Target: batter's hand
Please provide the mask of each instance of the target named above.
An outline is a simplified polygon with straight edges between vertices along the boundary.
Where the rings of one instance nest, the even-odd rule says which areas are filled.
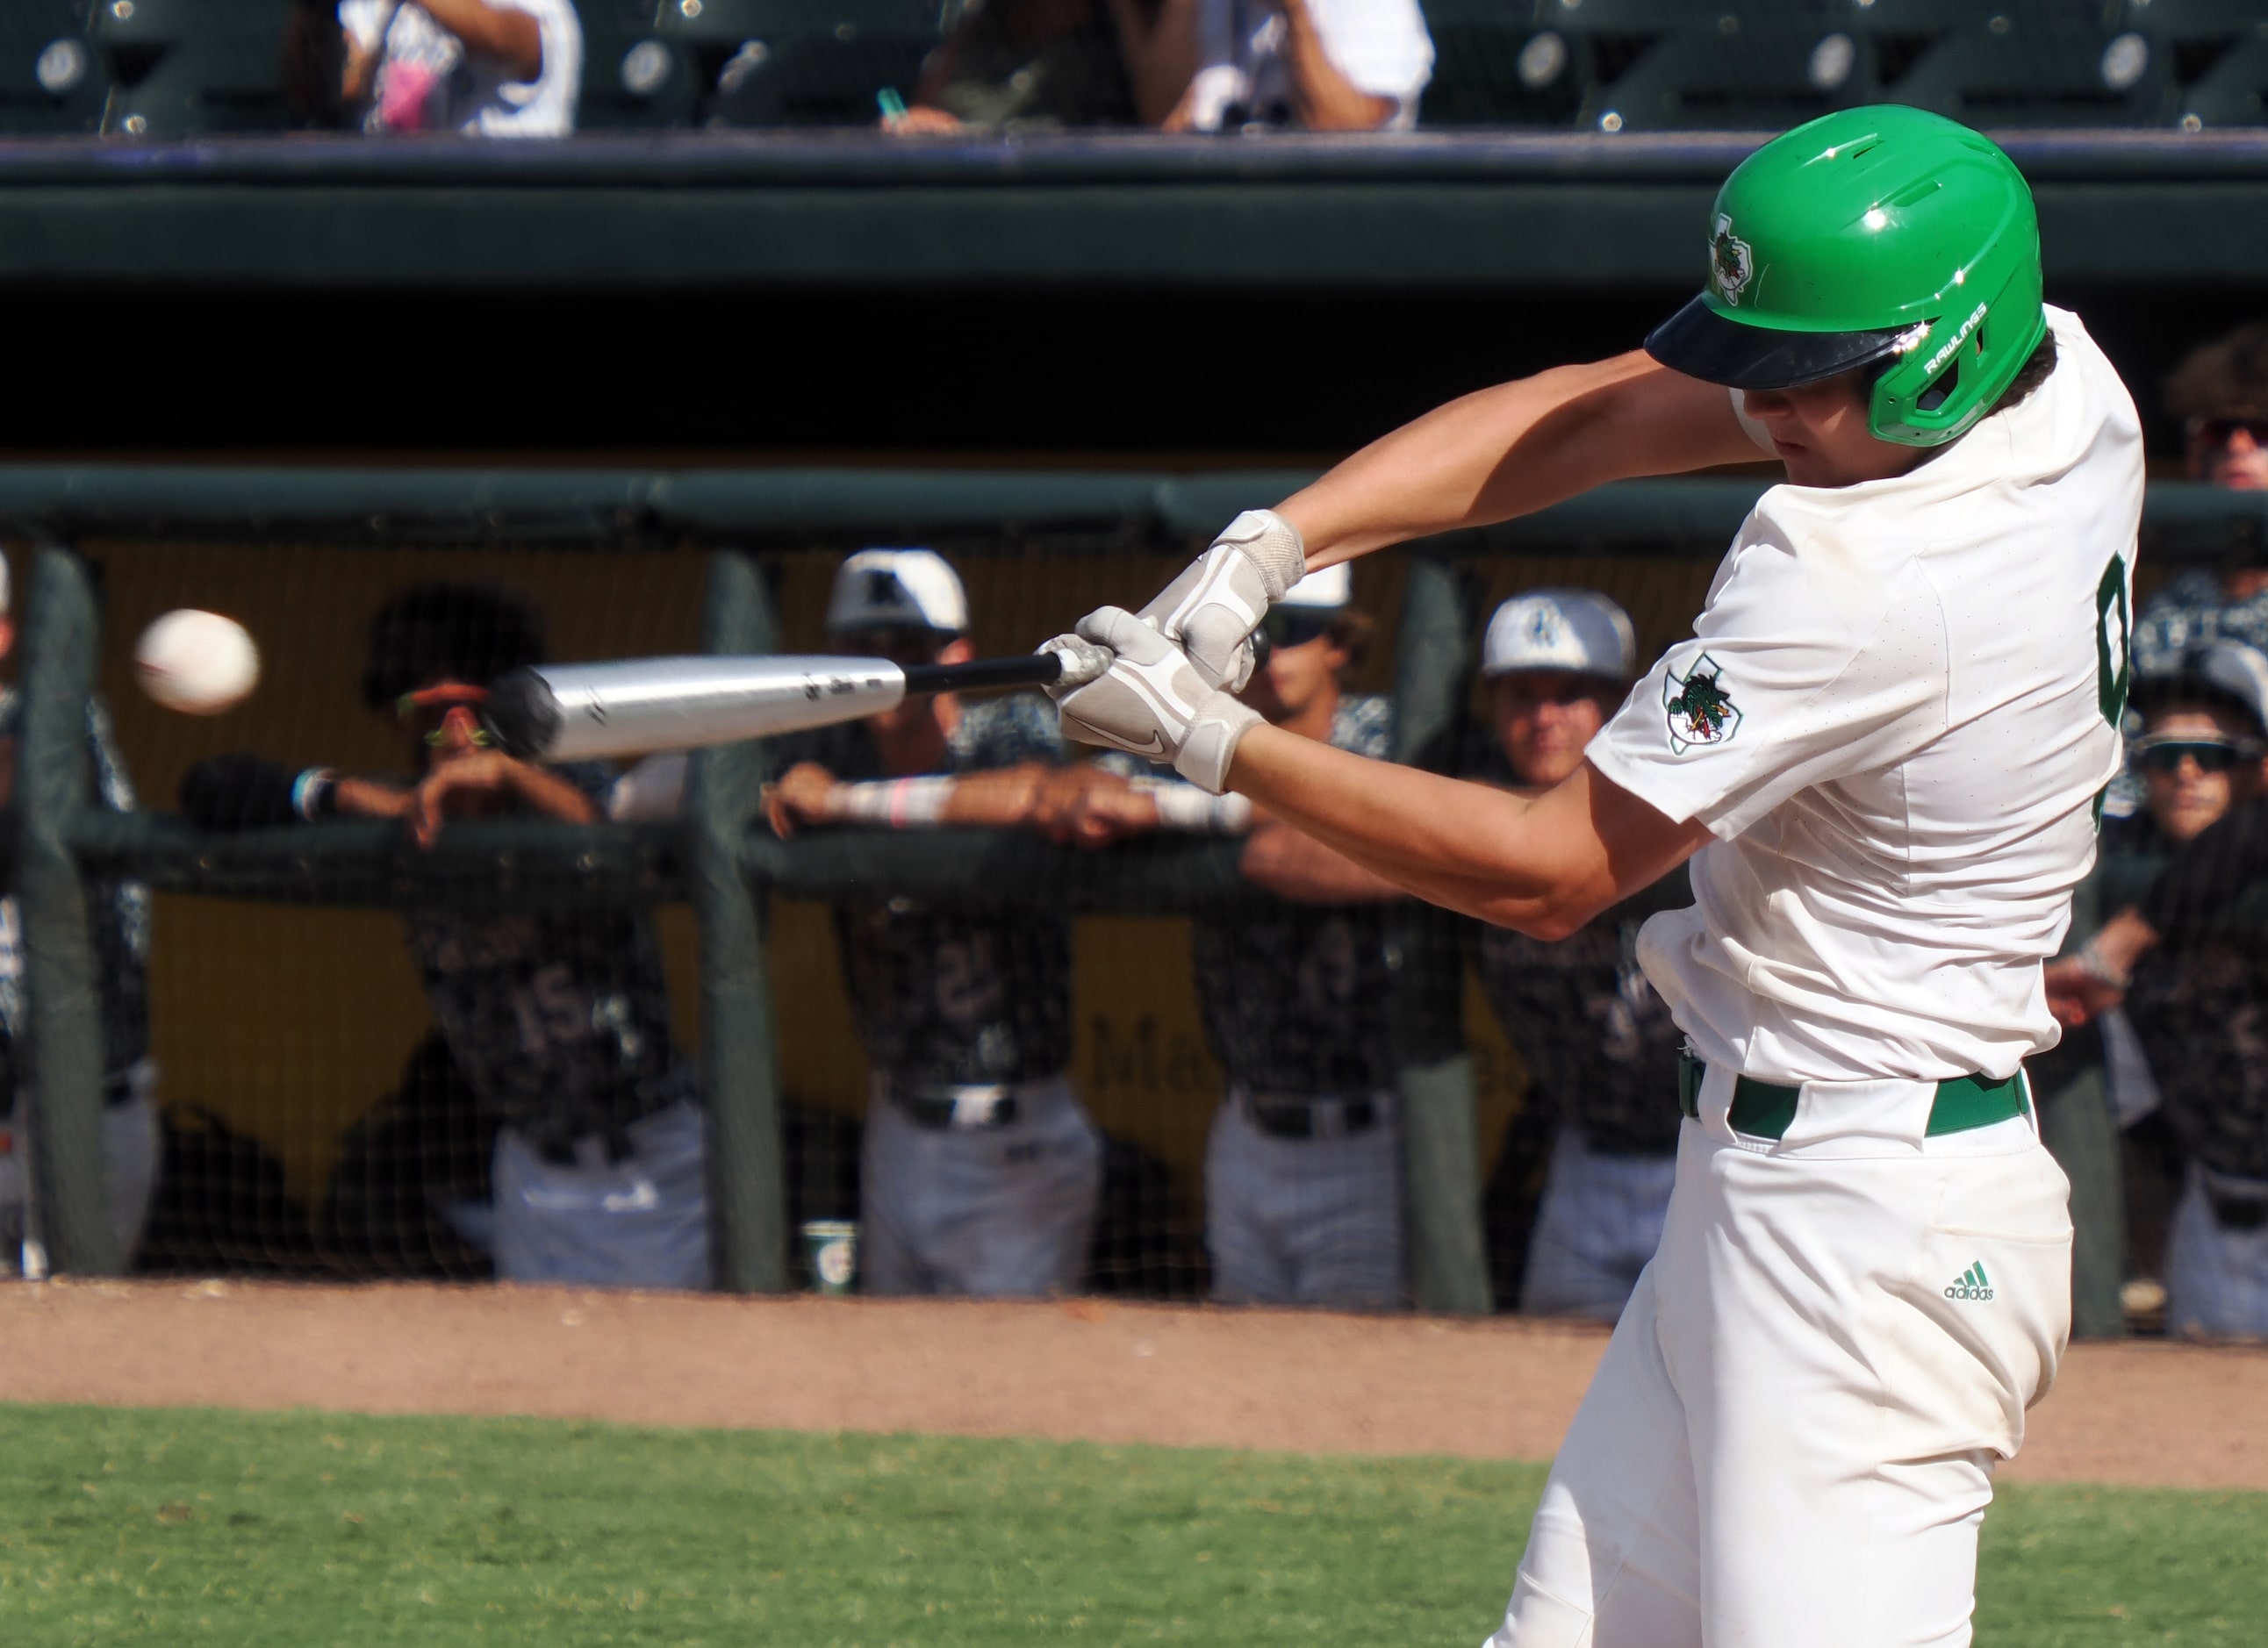
[[[1169,762],[1185,777],[1216,795],[1223,791],[1236,744],[1261,718],[1256,712],[1209,683],[1185,653],[1143,619],[1117,607],[1104,607],[1079,621],[1075,637],[1062,637],[1041,650],[1064,652],[1067,668],[1074,658],[1092,658],[1091,646],[1106,648],[1116,656],[1106,672],[1085,686],[1050,688],[1058,702],[1063,730],[1069,738]]]
[[[1136,614],[1185,650],[1191,664],[1208,684],[1239,693],[1255,669],[1251,636],[1270,606],[1300,580],[1306,571],[1304,544],[1296,527],[1271,511],[1247,511],[1230,523],[1204,554]]]

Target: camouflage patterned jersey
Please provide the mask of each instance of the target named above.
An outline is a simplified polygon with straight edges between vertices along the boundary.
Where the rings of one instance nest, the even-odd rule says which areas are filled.
[[[1563,942],[1543,942],[1501,927],[1477,925],[1474,955],[1483,988],[1508,1038],[1531,1071],[1536,1093],[1557,1120],[1578,1126],[1592,1151],[1616,1154],[1668,1154],[1675,1151],[1681,1117],[1676,1100],[1679,1056],[1685,1038],[1636,962],[1638,928],[1654,912],[1692,903],[1687,875],[1682,869],[1597,916]]]
[[[875,1067],[902,1085],[974,1085],[1041,1079],[1059,1073],[1071,1063],[1071,947],[1068,919],[1027,913],[961,910],[902,898],[836,906],[836,933],[859,1041]],[[1065,754],[1054,708],[1045,698],[1027,694],[967,703],[948,744],[946,772],[965,774],[1031,763],[1060,764]],[[885,778],[873,738],[862,725],[852,724],[781,740],[773,755],[777,771],[803,760],[816,761],[842,781]]]
[[[116,1103],[135,1096],[150,1053],[147,973],[149,961],[151,900],[146,885],[118,880],[94,883],[87,888],[96,969],[101,983],[99,1006],[104,1038],[105,1100]],[[14,1047],[23,1019],[21,922],[18,901],[11,896],[0,901],[0,1117],[12,1114],[17,1082]],[[91,698],[85,713],[92,803],[114,813],[136,811],[136,798],[119,754],[107,709]],[[14,740],[21,719],[21,699],[13,688],[0,689],[0,739]]]
[[[2170,857],[2167,867],[2139,901],[2139,912],[2164,941],[2137,966],[2124,1004],[2163,1095],[2168,1117],[2184,1148],[2208,1168],[2237,1176],[2268,1180],[2268,802],[2257,802],[2234,810]]]
[[[1391,988],[1404,953],[1393,936],[1392,905],[1382,901],[1340,907],[1284,902],[1270,912],[1253,911],[1193,923],[1193,966],[1209,1042],[1231,1080],[1263,1094],[1329,1095],[1365,1093],[1391,1084],[1394,1073],[1388,1013]],[[1378,760],[1387,755],[1391,708],[1384,696],[1349,695],[1341,701],[1329,740],[1334,747]]]
[[[650,918],[637,910],[589,907],[468,916],[434,909],[411,909],[403,917],[409,949],[423,975],[428,1001],[457,1065],[482,1102],[497,1119],[520,1130],[536,1149],[558,1152],[585,1134],[619,1136],[629,1122],[698,1093],[694,1074],[672,1041],[666,981]],[[613,775],[602,766],[581,763],[556,769],[602,805]]]
[[[2268,591],[2242,601],[2232,601],[2223,593],[2219,578],[2210,571],[2193,570],[2179,575],[2151,598],[2136,619],[2132,650],[2132,665],[2138,677],[2175,673],[2191,648],[2220,639],[2237,640],[2268,653]]]

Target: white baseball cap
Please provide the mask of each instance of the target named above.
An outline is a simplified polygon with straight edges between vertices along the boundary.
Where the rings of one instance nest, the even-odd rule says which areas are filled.
[[[1491,679],[1516,671],[1558,671],[1627,681],[1638,673],[1633,624],[1620,605],[1598,592],[1577,589],[1540,589],[1511,598],[1498,606],[1488,626],[1484,641],[1482,674]]]
[[[1351,563],[1341,563],[1326,569],[1307,572],[1274,606],[1337,610],[1349,606],[1351,594]]]
[[[881,629],[925,629],[950,635],[964,635],[969,627],[966,592],[959,576],[943,558],[929,548],[877,548],[853,553],[839,568],[833,583],[825,626],[832,633]]]
[[[2252,646],[2232,639],[2220,639],[2192,652],[2188,661],[2193,673],[2246,707],[2258,728],[2268,732],[2268,658]]]

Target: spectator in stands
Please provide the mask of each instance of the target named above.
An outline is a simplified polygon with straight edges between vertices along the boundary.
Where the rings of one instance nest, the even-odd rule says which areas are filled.
[[[1041,1296],[1077,1288],[1101,1187],[1101,1143],[1066,1073],[1071,1057],[1070,921],[1061,912],[956,907],[900,896],[839,904],[836,925],[847,990],[871,1072],[862,1184],[861,1276],[871,1293]],[[781,778],[766,792],[767,814],[780,835],[814,825],[980,825],[1057,829],[1087,789],[1128,790],[1125,781],[1087,767],[1068,768],[1053,705],[1036,693],[971,701],[948,694],[914,699],[865,720],[780,740]],[[832,646],[910,664],[961,662],[972,655],[967,596],[957,573],[931,549],[873,549],[850,556],[835,578],[826,624]],[[1117,828],[1094,823],[1086,838],[1107,841]]]
[[[1389,934],[1388,905],[1401,891],[1285,824],[1261,817],[1253,826],[1241,859],[1244,876],[1281,902],[1199,917],[1193,926],[1193,966],[1207,1038],[1228,1085],[1211,1127],[1206,1161],[1206,1219],[1215,1297],[1224,1302],[1299,1304],[1375,1309],[1396,1307],[1405,1297],[1401,1137],[1390,1014],[1403,952]],[[1274,725],[1370,757],[1387,756],[1392,721],[1387,698],[1345,690],[1344,675],[1359,662],[1372,633],[1369,617],[1351,607],[1349,570],[1343,566],[1311,573],[1268,614],[1269,656],[1241,695]]]
[[[1637,964],[1638,930],[1653,912],[1692,901],[1683,869],[1554,944],[1494,926],[1478,929],[1476,960],[1484,990],[1534,1079],[1526,1101],[1550,1113],[1556,1136],[1521,1291],[1522,1310],[1614,1321],[1660,1241],[1675,1166],[1680,1115],[1661,1095],[1675,1093],[1683,1036]],[[1587,746],[1622,702],[1638,672],[1633,627],[1620,606],[1594,591],[1545,589],[1513,598],[1498,607],[1485,633],[1482,672],[1488,683],[1497,745],[1478,776],[1526,792],[1549,789],[1581,764]]]
[[[2268,322],[2255,322],[2191,351],[2166,383],[2166,408],[2183,420],[2187,467],[2192,477],[2230,490],[2268,490]],[[2228,560],[2218,574],[2193,569],[2174,578],[2145,606],[2135,624],[2132,658],[2139,674],[2165,674],[2177,671],[2191,649],[2225,636],[2268,654],[2268,550],[2255,534],[2232,541]]]
[[[157,1068],[151,1056],[148,1004],[151,901],[146,885],[127,880],[94,881],[88,887],[88,920],[98,975],[104,1057],[102,1139],[107,1205],[118,1256],[130,1262],[147,1218],[159,1170],[163,1134],[155,1100]],[[14,1268],[27,1236],[25,1143],[16,1103],[21,1073],[14,1053],[24,1021],[23,931],[19,902],[12,894],[0,900],[0,1275]],[[98,696],[85,703],[88,804],[115,813],[136,811],[136,795],[117,747],[107,710]],[[0,809],[13,806],[17,742],[24,705],[16,688],[0,688]],[[0,559],[0,659],[11,652],[14,638],[8,566]]]
[[[2268,1335],[2268,1070],[2257,1024],[2268,990],[2268,931],[2257,891],[2268,863],[2268,657],[2241,643],[2221,639],[2194,651],[2182,673],[2145,691],[2146,732],[2136,747],[2150,792],[2149,822],[2121,843],[2107,830],[2104,867],[2081,893],[2120,913],[2047,975],[2051,997],[2066,1023],[2100,1023],[2114,1098],[2126,1116],[2159,1102],[2188,1163],[2166,1253],[2169,1328],[2189,1336],[2254,1338]],[[2140,1050],[2122,1073],[2116,1008],[2123,1004]]]
[[[582,27],[571,0],[338,0],[338,17],[347,40],[343,93],[348,107],[361,110],[364,130],[374,134],[440,130],[477,136],[533,137],[566,136],[574,130],[582,71]]]
[[[1161,124],[1189,82],[1195,55],[1194,21],[1198,0],[995,0],[967,10],[958,28],[928,59],[911,107],[882,118],[883,129],[902,136]]]
[[[1167,129],[1209,131],[1291,128],[1323,131],[1408,130],[1416,123],[1420,97],[1432,73],[1434,49],[1417,0],[1198,0],[1195,74],[1165,123]]]
[[[492,912],[464,908],[460,898],[417,901],[403,913],[409,945],[452,1057],[480,1101],[500,1123],[493,1160],[493,1251],[498,1276],[507,1280],[690,1289],[706,1286],[709,1260],[700,1097],[693,1070],[672,1041],[662,962],[649,918],[639,909],[545,903],[534,893],[526,904]],[[403,591],[374,616],[361,687],[365,704],[400,725],[415,776],[408,783],[351,776],[322,767],[295,774],[252,756],[223,757],[198,764],[182,780],[183,811],[210,828],[346,817],[400,819],[419,845],[431,847],[451,819],[516,814],[581,824],[599,820],[613,775],[598,763],[540,767],[495,749],[475,715],[490,683],[511,670],[543,661],[541,615],[523,599],[490,586],[436,582]]]

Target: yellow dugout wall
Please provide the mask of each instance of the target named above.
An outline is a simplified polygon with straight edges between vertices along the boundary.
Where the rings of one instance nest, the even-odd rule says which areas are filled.
[[[367,617],[395,589],[431,578],[492,579],[524,590],[544,606],[554,658],[593,659],[696,650],[705,555],[703,550],[363,549],[91,541],[81,547],[103,570],[107,602],[102,679],[144,805],[169,809],[180,773],[196,759],[232,749],[378,774],[407,769],[398,731],[361,708],[357,690]],[[170,894],[158,899],[151,990],[156,1048],[167,1104],[207,1108],[277,1155],[294,1196],[320,1201],[344,1130],[391,1091],[430,1021],[395,923],[385,913],[247,904]],[[1219,1087],[1191,991],[1185,920],[1116,916],[1078,923],[1075,980],[1076,1080],[1101,1124],[1161,1155],[1194,1201],[1205,1131]],[[865,1065],[853,1036],[824,908],[783,902],[775,908],[769,946],[784,1096],[853,1113],[864,1107]],[[969,589],[980,652],[1022,652],[1101,601],[1139,602],[1178,568],[1179,555],[1130,552],[956,555]],[[202,606],[239,617],[260,643],[265,673],[258,693],[232,714],[203,720],[159,710],[132,685],[132,640],[159,612]],[[1632,611],[1646,658],[1688,631],[1712,568],[1690,558],[1503,557],[1486,563],[1487,604],[1525,587],[1580,583],[1608,591]],[[1468,982],[1467,1026],[1478,1068],[1484,1163],[1517,1104],[1526,1076]],[[774,555],[784,645],[823,651],[821,619],[836,554]],[[1380,690],[1391,680],[1402,563],[1391,555],[1358,563],[1356,603],[1378,618],[1380,644],[1356,684]],[[690,912],[669,906],[659,912],[680,1036],[695,1046],[697,1009]]]

